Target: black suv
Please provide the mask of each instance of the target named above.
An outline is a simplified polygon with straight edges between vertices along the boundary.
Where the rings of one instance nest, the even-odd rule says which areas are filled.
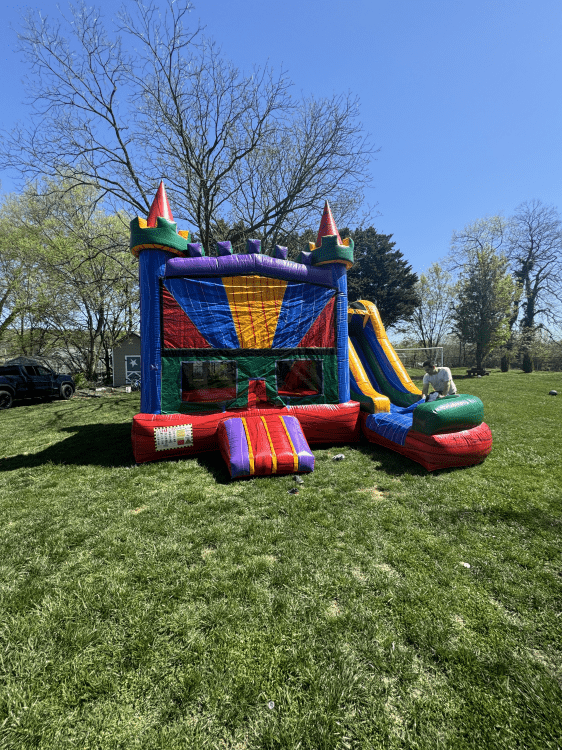
[[[56,397],[67,400],[71,398],[75,390],[75,385],[71,375],[55,373],[50,367],[43,363],[35,360],[24,358],[17,358],[0,367],[0,409],[5,409],[10,407],[15,399],[36,398],[49,398]]]

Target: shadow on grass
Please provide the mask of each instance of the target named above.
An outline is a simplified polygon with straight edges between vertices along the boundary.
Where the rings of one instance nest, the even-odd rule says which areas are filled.
[[[30,455],[21,454],[0,460],[0,471],[9,471],[22,468],[31,468],[50,463],[62,465],[91,465],[109,467],[130,466],[134,461],[131,444],[131,424],[107,424],[99,423],[95,424],[61,428],[60,433],[70,433],[67,438],[37,453]]]
[[[46,464],[84,466],[88,465],[112,468],[135,465],[135,461],[131,444],[131,424],[98,423],[94,424],[61,428],[59,433],[69,433],[69,436],[57,443],[39,452],[30,455],[20,454],[0,460],[0,472],[28,468],[35,468]],[[166,459],[162,462],[195,460],[210,473],[218,484],[228,484],[231,480],[219,450],[207,453],[175,459]]]
[[[431,475],[442,475],[467,470],[474,466],[444,468],[430,472],[422,466],[414,461],[388,448],[367,442],[353,445],[356,450],[369,457],[379,464],[377,468],[382,471],[391,476],[403,477],[405,475],[409,475],[419,477]]]
[[[9,408],[11,412],[17,409],[42,404],[47,402],[47,400],[38,398],[33,399],[29,399],[15,400]]]
[[[197,460],[200,466],[206,469],[216,482],[217,484],[226,485],[230,484],[232,481],[227,467],[222,457],[221,453],[218,451],[207,452],[199,455],[177,460]]]
[[[428,472],[420,465],[404,456],[384,447],[370,444],[361,447],[361,452],[369,457],[378,464],[377,468],[390,476],[401,477],[408,475],[419,477],[426,476]]]
[[[389,449],[366,442],[362,442],[341,446],[335,446],[331,443],[311,445],[311,451],[330,449],[335,452],[345,452],[347,447],[357,451],[369,458],[377,464],[377,469],[391,476],[401,477],[405,475],[420,476],[426,476],[430,473],[419,464]],[[230,484],[231,480],[226,466],[219,451],[205,453],[192,457],[197,459],[198,463],[210,473],[218,484]],[[462,467],[440,470],[431,473],[435,474],[450,473],[472,467]],[[243,479],[250,481],[255,477],[248,477]]]

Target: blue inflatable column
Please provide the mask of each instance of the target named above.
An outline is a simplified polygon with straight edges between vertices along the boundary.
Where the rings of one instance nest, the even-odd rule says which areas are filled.
[[[139,254],[140,320],[141,352],[141,413],[161,414],[161,300],[159,279],[164,276],[166,261],[174,254],[158,249],[144,249]]]
[[[345,265],[341,263],[330,264],[332,271],[334,283],[337,289],[336,314],[336,323],[337,337],[336,346],[338,369],[338,391],[340,403],[347,403],[350,399],[350,382],[348,336],[348,307],[347,284],[347,269]]]

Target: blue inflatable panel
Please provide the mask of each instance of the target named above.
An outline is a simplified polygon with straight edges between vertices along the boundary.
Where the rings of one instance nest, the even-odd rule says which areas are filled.
[[[151,249],[150,251],[141,251],[139,258],[139,283],[141,302],[141,323],[140,327],[141,341],[141,413],[161,414],[161,335],[160,326],[153,323],[161,318],[161,303],[159,287],[159,279],[171,254],[164,250]]]
[[[350,382],[348,336],[348,321],[347,274],[346,267],[342,264],[333,264],[332,268],[333,276],[338,292],[336,304],[336,334],[337,338],[336,345],[337,352],[338,372],[339,399],[341,403],[347,403],[350,399]]]
[[[356,336],[353,335],[353,332],[350,332],[349,337],[355,349],[361,363],[366,373],[370,383],[374,390],[384,395],[384,393],[375,376],[370,365],[365,356],[363,349]]]
[[[399,407],[391,403],[391,410],[390,408],[391,413],[402,414],[411,414],[415,409],[418,405],[425,403],[425,400],[422,396],[419,400],[407,407]]]
[[[401,408],[391,404],[391,409],[390,413],[379,413],[369,415],[366,419],[365,428],[372,431],[393,442],[403,446],[409,431],[412,427],[413,419],[413,411],[418,404],[423,402],[423,398],[422,400],[408,407]]]
[[[225,289],[221,279],[213,278],[168,278],[163,282],[166,288],[199,331],[205,331],[205,338],[213,348],[239,348],[239,343],[231,309]]]
[[[326,287],[292,282],[288,282],[283,298],[273,341],[272,348],[290,348],[297,347],[300,341],[316,320],[326,305],[335,294],[335,290]]]
[[[370,320],[363,332],[366,339],[382,371],[388,382],[392,387],[401,392],[408,392],[402,383],[391,363],[389,361],[373,329]]]

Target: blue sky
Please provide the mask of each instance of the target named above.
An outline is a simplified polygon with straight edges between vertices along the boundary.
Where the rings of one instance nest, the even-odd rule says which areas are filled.
[[[195,0],[194,21],[200,19],[209,34],[221,44],[224,54],[243,69],[268,60],[274,67],[285,66],[298,90],[320,96],[350,90],[360,97],[363,126],[380,150],[372,164],[373,188],[367,197],[381,212],[374,222],[378,231],[390,234],[418,274],[447,253],[452,232],[481,217],[501,212],[508,216],[521,201],[537,198],[562,210],[562,0],[351,0],[347,2],[296,0],[272,3],[254,0]],[[0,32],[4,106],[0,112],[0,127],[10,129],[26,116],[21,85],[25,70],[14,50],[16,28],[26,4],[3,3],[3,21]],[[55,15],[56,1],[29,2],[30,6]],[[0,174],[4,192],[14,189],[13,175]],[[109,15],[119,3],[103,0],[97,4]]]

